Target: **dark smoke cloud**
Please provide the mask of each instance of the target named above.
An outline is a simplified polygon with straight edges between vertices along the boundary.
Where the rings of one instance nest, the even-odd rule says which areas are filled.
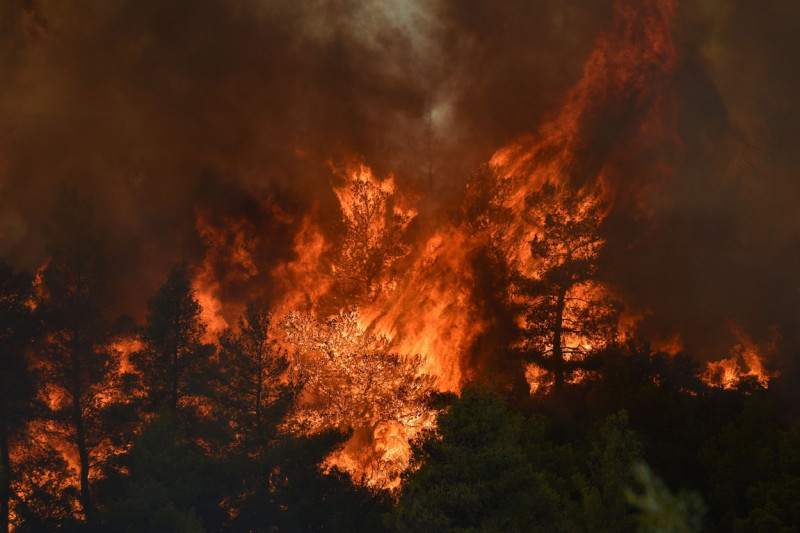
[[[219,223],[229,216],[245,217],[268,234],[260,260],[268,267],[290,256],[291,235],[301,215],[318,203],[322,220],[334,220],[336,203],[329,186],[337,179],[328,166],[357,154],[384,176],[392,171],[403,186],[420,193],[423,220],[456,211],[469,174],[495,150],[519,135],[531,132],[559,106],[567,89],[578,80],[596,37],[611,23],[613,1],[491,0],[297,1],[283,0],[114,0],[74,2],[26,0],[0,6],[0,254],[20,267],[35,269],[45,257],[40,230],[62,182],[92,197],[118,273],[120,309],[136,314],[171,264],[180,259],[199,260],[205,248],[195,227],[199,209]],[[680,148],[674,176],[651,189],[646,218],[621,205],[608,222],[610,262],[617,281],[633,304],[652,311],[642,333],[665,337],[679,329],[690,349],[716,354],[732,342],[725,322],[734,318],[759,335],[775,324],[786,330],[798,321],[798,243],[800,182],[797,178],[800,77],[794,21],[800,20],[800,7],[792,0],[705,0],[681,5],[675,29],[680,62],[668,91],[674,96]],[[648,178],[649,153],[630,157],[624,189]],[[279,204],[294,224],[262,207]]]
[[[800,107],[794,95],[800,91],[800,71],[796,68],[800,43],[791,21],[799,19],[800,7],[796,2],[777,0],[757,4],[744,1],[685,2],[680,10],[675,31],[681,61],[672,82],[680,150],[675,176],[656,187],[646,203],[653,216],[639,223],[620,213],[609,228],[615,274],[629,301],[653,312],[643,323],[642,333],[645,338],[666,338],[678,330],[688,352],[718,359],[736,342],[730,324],[738,323],[761,343],[769,340],[774,325],[796,351],[800,287],[795,278],[800,261],[800,181],[796,180],[800,162],[795,148],[800,140]],[[647,160],[631,169],[632,174],[646,175]]]
[[[545,2],[520,2],[498,11],[485,2],[343,1],[326,2],[189,0],[116,0],[72,3],[32,0],[3,3],[0,42],[0,153],[2,157],[2,255],[31,270],[45,258],[39,230],[62,183],[91,196],[119,267],[132,308],[142,309],[142,300],[173,262],[186,257],[196,260],[203,250],[195,231],[196,208],[235,209],[242,189],[260,202],[266,196],[280,197],[297,214],[320,202],[323,214],[334,212],[333,175],[326,161],[342,162],[355,155],[364,158],[381,176],[393,172],[407,187],[440,190],[439,198],[458,196],[472,169],[502,143],[534,126],[538,118],[580,74],[580,64],[601,21],[593,20],[597,10],[557,9]],[[230,185],[209,187],[211,181]],[[429,202],[428,211],[442,207]]]

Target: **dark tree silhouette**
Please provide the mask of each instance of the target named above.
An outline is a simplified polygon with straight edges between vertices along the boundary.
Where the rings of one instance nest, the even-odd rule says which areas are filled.
[[[557,531],[566,529],[558,494],[547,478],[531,464],[528,451],[536,448],[538,461],[552,456],[543,438],[543,431],[528,431],[523,415],[507,410],[502,400],[483,390],[467,388],[449,410],[438,417],[438,435],[431,434],[414,449],[414,468],[408,475],[397,505],[388,519],[393,531],[400,533],[479,531]]]
[[[265,430],[274,428],[272,410],[281,415],[292,394],[291,388],[281,381],[289,365],[285,352],[271,333],[272,317],[268,307],[262,300],[250,301],[243,315],[239,320],[238,331],[227,328],[220,337],[219,384],[218,394],[229,422],[235,425],[235,432],[243,442],[253,442],[264,436]]]
[[[108,531],[172,531],[184,533],[200,533],[208,530],[217,531],[223,519],[223,512],[219,505],[224,484],[213,461],[191,447],[180,425],[168,410],[164,410],[145,424],[123,461],[129,474],[123,482],[123,494],[117,499],[112,499],[104,511],[104,524]]]
[[[104,440],[101,424],[101,417],[109,392],[113,386],[118,364],[108,347],[108,327],[101,305],[106,298],[105,285],[106,277],[103,242],[97,232],[90,202],[73,191],[63,190],[47,229],[49,261],[42,278],[45,295],[42,308],[45,323],[44,378],[54,420],[66,428],[66,438],[76,449],[79,461],[79,500],[87,520],[91,522],[96,518],[96,509],[90,486],[90,471],[94,462],[93,454]]]
[[[140,335],[144,348],[131,355],[132,362],[142,375],[146,401],[146,409],[153,412],[165,407],[174,415],[180,408],[189,407],[186,401],[201,390],[201,370],[214,351],[214,346],[203,342],[206,327],[201,318],[201,307],[195,296],[185,265],[181,264],[173,268],[165,281],[148,303],[147,322]]]
[[[527,197],[528,218],[537,230],[537,235],[529,242],[535,274],[531,276],[520,275],[517,286],[522,297],[526,325],[523,334],[523,348],[534,355],[534,362],[552,374],[555,392],[561,391],[586,354],[614,340],[620,307],[597,278],[599,254],[604,243],[599,231],[603,216],[603,206],[593,195],[577,193],[568,187],[546,183],[541,189]]]
[[[31,415],[31,408],[36,392],[36,386],[34,376],[30,368],[27,352],[36,333],[36,324],[32,308],[33,300],[33,287],[31,277],[25,273],[15,273],[9,265],[0,260],[0,521],[0,533],[8,533],[12,490],[16,476],[10,448],[27,420]]]

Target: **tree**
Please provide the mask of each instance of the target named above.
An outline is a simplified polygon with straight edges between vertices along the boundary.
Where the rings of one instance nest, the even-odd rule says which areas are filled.
[[[643,533],[658,533],[662,532],[683,533],[696,533],[702,530],[702,524],[705,508],[701,498],[697,493],[682,491],[677,494],[672,493],[659,477],[654,475],[646,463],[638,462],[633,467],[634,476],[641,490],[635,492],[629,489],[626,493],[628,501],[639,511],[638,522],[638,532]]]
[[[539,463],[552,459],[552,451],[544,439],[542,420],[533,420],[530,428],[522,415],[508,410],[500,399],[483,390],[470,388],[463,390],[462,395],[438,420],[438,435],[431,433],[415,448],[411,471],[407,476],[397,505],[388,518],[394,531],[405,533],[420,532],[480,532],[501,531],[516,532],[565,530],[562,502],[558,492],[554,490]]]
[[[90,485],[90,470],[100,459],[97,455],[106,436],[102,430],[101,421],[119,365],[108,345],[108,326],[102,307],[106,297],[105,283],[106,277],[103,241],[97,233],[90,202],[73,191],[63,190],[46,231],[50,259],[42,277],[45,296],[41,305],[45,326],[43,357],[43,377],[53,419],[58,424],[65,427],[65,437],[76,449],[79,462],[79,500],[86,519],[91,523],[96,517],[96,508]]]
[[[201,533],[223,521],[221,505],[223,485],[220,481],[219,471],[211,460],[190,446],[179,424],[169,410],[165,409],[146,423],[130,451],[123,460],[129,475],[124,481],[124,489],[120,497],[110,502],[103,514],[105,527],[110,531],[146,532],[153,531],[171,531],[185,533]]]
[[[607,288],[597,280],[599,255],[604,242],[598,231],[603,217],[603,206],[594,196],[573,191],[567,186],[548,183],[526,198],[529,220],[538,232],[530,242],[533,274],[520,273],[517,292],[521,298],[525,323],[523,334],[523,349],[532,354],[534,362],[551,374],[556,392],[563,390],[565,383],[573,374],[588,353],[614,340],[620,306],[610,295]]]
[[[335,190],[340,202],[345,231],[332,265],[333,273],[338,291],[345,295],[369,299],[376,295],[380,287],[375,284],[391,267],[408,254],[409,248],[403,241],[402,236],[415,214],[413,210],[405,210],[398,207],[392,178],[379,182],[368,167],[361,166],[349,176],[347,185]]]
[[[628,428],[628,414],[624,411],[606,417],[587,436],[585,446],[580,455],[582,464],[579,473],[574,476],[573,480],[580,494],[580,513],[575,513],[582,518],[584,527],[579,529],[602,532],[632,531],[634,519],[624,493],[624,488],[631,479],[631,468],[642,456],[642,445],[636,434]]]
[[[262,300],[250,301],[238,324],[238,332],[227,328],[220,337],[219,394],[229,420],[235,427],[234,431],[244,443],[251,443],[263,437],[268,430],[275,430],[274,418],[270,417],[274,410],[278,418],[283,416],[292,393],[291,387],[282,382],[289,365],[285,351],[271,334],[272,316],[267,305]]]
[[[35,377],[29,366],[28,351],[36,333],[36,324],[33,312],[33,287],[31,277],[24,273],[16,273],[4,261],[0,260],[0,370],[0,442],[0,533],[8,533],[13,487],[16,480],[15,467],[12,463],[11,446],[20,433],[31,414],[31,406],[35,398],[36,390]]]
[[[148,303],[147,322],[140,334],[144,347],[131,355],[132,361],[142,376],[148,410],[154,412],[165,406],[173,415],[183,408],[189,408],[189,399],[201,391],[200,369],[214,352],[214,346],[203,342],[206,327],[201,318],[201,308],[191,284],[185,263],[173,267],[165,281]]]
[[[330,317],[324,324],[307,314],[289,314],[282,325],[288,339],[296,348],[293,369],[302,388],[302,395],[291,420],[292,425],[301,432],[310,433],[331,429],[355,432],[356,436],[372,444],[372,453],[360,460],[361,466],[371,468],[373,480],[387,481],[393,479],[405,465],[405,453],[408,439],[424,428],[432,424],[435,412],[427,405],[434,379],[422,371],[423,361],[419,355],[405,356],[390,351],[388,338],[366,332],[358,323],[358,313],[353,310]]]

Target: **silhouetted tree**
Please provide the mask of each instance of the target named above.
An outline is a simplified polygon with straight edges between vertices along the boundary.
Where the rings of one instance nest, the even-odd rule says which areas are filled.
[[[98,458],[93,456],[106,436],[102,433],[100,421],[109,393],[113,389],[118,363],[108,347],[108,328],[102,308],[106,298],[105,286],[106,276],[103,241],[97,233],[90,202],[73,191],[63,190],[47,229],[49,261],[43,275],[43,287],[46,294],[41,306],[46,328],[43,354],[44,378],[52,415],[56,422],[66,427],[66,438],[77,450],[80,482],[79,499],[86,519],[92,523],[97,515],[90,485],[90,471]]]
[[[189,533],[199,533],[208,530],[218,530],[224,519],[223,512],[220,507],[225,487],[218,467],[212,460],[190,446],[178,422],[169,410],[165,409],[147,422],[123,461],[129,474],[124,483],[124,491],[120,498],[110,502],[103,514],[104,524],[109,531],[147,532],[154,531]]]
[[[11,455],[11,445],[32,415],[31,406],[36,394],[35,378],[29,365],[28,352],[36,333],[36,323],[33,313],[33,287],[31,277],[24,273],[15,273],[9,265],[0,260],[0,533],[8,533],[11,501],[16,474]]]
[[[289,364],[286,354],[272,334],[272,316],[267,305],[262,301],[258,300],[249,302],[243,315],[239,320],[238,331],[228,328],[220,335],[219,386],[217,392],[229,422],[235,426],[234,432],[238,435],[237,439],[246,443],[252,443],[276,428],[275,415],[282,418],[292,393],[290,386],[283,380]]]
[[[604,242],[599,231],[603,215],[603,206],[593,195],[576,193],[567,186],[548,183],[526,198],[529,219],[538,233],[529,243],[535,275],[520,277],[518,283],[523,302],[525,322],[523,337],[523,348],[534,355],[534,361],[552,374],[555,391],[560,391],[587,353],[603,346],[615,337],[619,307],[597,278],[599,255]]]
[[[183,407],[190,408],[188,399],[202,390],[201,369],[214,351],[214,346],[203,342],[206,327],[201,318],[201,307],[195,296],[185,263],[173,268],[165,281],[148,303],[147,322],[140,335],[144,345],[143,349],[132,354],[131,360],[142,375],[148,411],[156,411],[165,406],[173,415]]]

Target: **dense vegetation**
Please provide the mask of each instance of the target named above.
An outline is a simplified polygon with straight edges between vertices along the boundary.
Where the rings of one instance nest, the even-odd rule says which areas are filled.
[[[107,319],[102,246],[93,239],[88,209],[77,196],[63,196],[49,239],[51,260],[38,279],[0,264],[0,531],[392,531],[396,532],[583,531],[795,531],[800,521],[800,433],[794,389],[796,371],[788,364],[767,388],[746,378],[731,390],[712,387],[700,380],[700,364],[687,355],[665,355],[631,339],[586,353],[579,367],[589,378],[569,381],[561,355],[556,359],[554,386],[534,394],[521,394],[516,382],[503,372],[481,376],[456,395],[429,393],[423,400],[439,414],[437,427],[415,442],[411,464],[397,489],[376,488],[335,468],[323,468],[324,459],[344,444],[358,421],[298,433],[286,423],[305,387],[303,380],[286,378],[291,366],[287,354],[269,333],[273,318],[264,302],[251,301],[236,328],[227,329],[216,343],[209,343],[186,265],[177,265],[151,298],[145,325]],[[115,342],[135,338],[139,346],[126,357]],[[779,350],[790,360],[793,354],[788,339]],[[384,391],[378,397],[389,402],[391,395]]]

